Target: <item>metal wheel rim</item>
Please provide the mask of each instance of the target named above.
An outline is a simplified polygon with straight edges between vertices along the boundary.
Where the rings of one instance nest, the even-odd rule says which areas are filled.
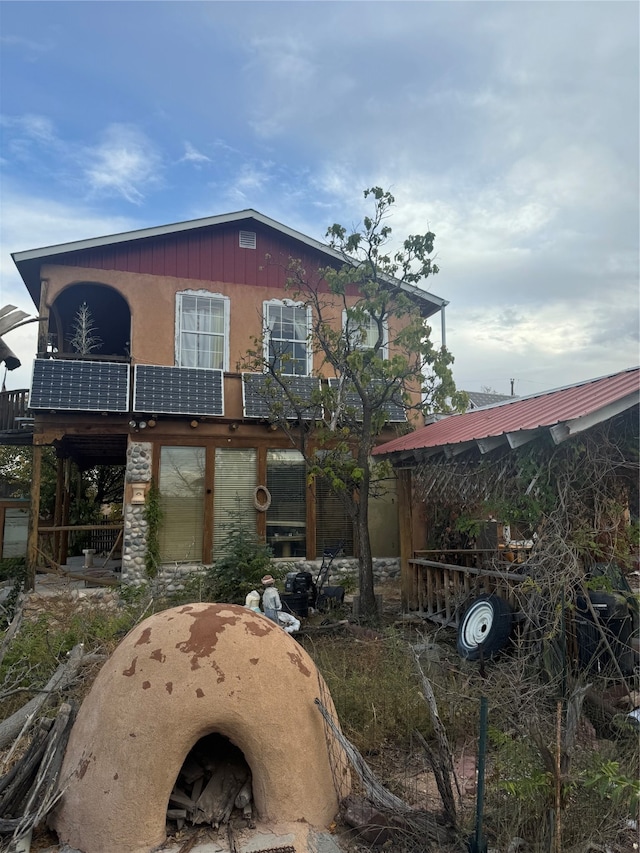
[[[465,618],[463,627],[462,638],[465,645],[470,648],[478,646],[486,640],[490,632],[494,619],[494,609],[490,603],[486,602],[482,602],[473,606],[471,610]]]

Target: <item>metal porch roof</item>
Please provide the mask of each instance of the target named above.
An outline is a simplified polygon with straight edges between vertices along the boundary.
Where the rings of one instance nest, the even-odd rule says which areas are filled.
[[[391,456],[393,461],[429,456],[439,452],[456,455],[475,445],[484,453],[507,443],[513,448],[520,446],[535,438],[545,429],[549,430],[555,443],[559,444],[567,438],[608,419],[638,403],[640,399],[640,368],[636,367],[613,374],[573,385],[488,406],[458,415],[451,415],[376,448],[374,454]]]

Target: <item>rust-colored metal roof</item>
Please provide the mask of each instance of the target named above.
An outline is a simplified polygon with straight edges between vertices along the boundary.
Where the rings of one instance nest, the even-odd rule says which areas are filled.
[[[433,452],[450,448],[454,453],[476,443],[483,453],[507,441],[514,448],[535,437],[544,428],[550,429],[554,442],[558,443],[574,434],[595,425],[640,402],[640,368],[636,367],[614,374],[542,393],[489,406],[462,414],[449,416],[419,429],[414,432],[379,446],[374,451],[375,455],[388,454],[411,457],[413,451]]]

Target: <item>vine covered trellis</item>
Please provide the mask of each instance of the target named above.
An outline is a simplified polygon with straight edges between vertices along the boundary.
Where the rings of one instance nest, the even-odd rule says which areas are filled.
[[[431,547],[440,547],[444,529],[464,539],[478,521],[496,518],[535,543],[525,563],[517,567],[528,579],[518,587],[519,607],[525,618],[520,638],[530,651],[534,651],[549,675],[564,670],[564,623],[566,607],[593,588],[614,589],[636,565],[638,559],[639,477],[638,406],[556,446],[547,432],[531,443],[514,450],[503,448],[482,456],[477,449],[450,460],[442,456],[423,461],[415,468],[414,499],[424,501]]]
[[[498,518],[504,522],[524,526],[538,540],[530,562],[540,558],[542,552],[552,546],[556,564],[583,570],[595,562],[616,561],[623,569],[630,568],[633,548],[637,543],[639,509],[638,478],[640,469],[638,407],[634,408],[559,445],[554,445],[548,432],[526,446],[512,450],[504,448],[485,455],[474,449],[454,460],[441,456],[417,464],[414,480],[414,498],[426,502],[429,526],[433,533],[447,512],[453,512],[457,518]]]

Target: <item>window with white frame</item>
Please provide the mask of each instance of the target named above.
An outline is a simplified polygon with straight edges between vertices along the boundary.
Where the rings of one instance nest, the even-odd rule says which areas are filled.
[[[343,310],[343,315],[342,320],[344,333],[350,343],[352,348],[365,349],[373,349],[378,339],[379,330],[377,322],[370,315],[366,314],[362,317],[358,317],[350,316],[349,310]],[[381,358],[388,358],[388,326],[385,320],[383,323],[383,342],[379,352]]]
[[[177,294],[176,327],[176,361],[178,366],[183,367],[228,370],[229,350],[229,298],[221,295],[186,291]]]
[[[264,302],[264,358],[278,371],[286,375],[306,376],[311,374],[312,366],[312,352],[310,343],[311,321],[310,309],[302,305],[287,301],[273,301]]]

